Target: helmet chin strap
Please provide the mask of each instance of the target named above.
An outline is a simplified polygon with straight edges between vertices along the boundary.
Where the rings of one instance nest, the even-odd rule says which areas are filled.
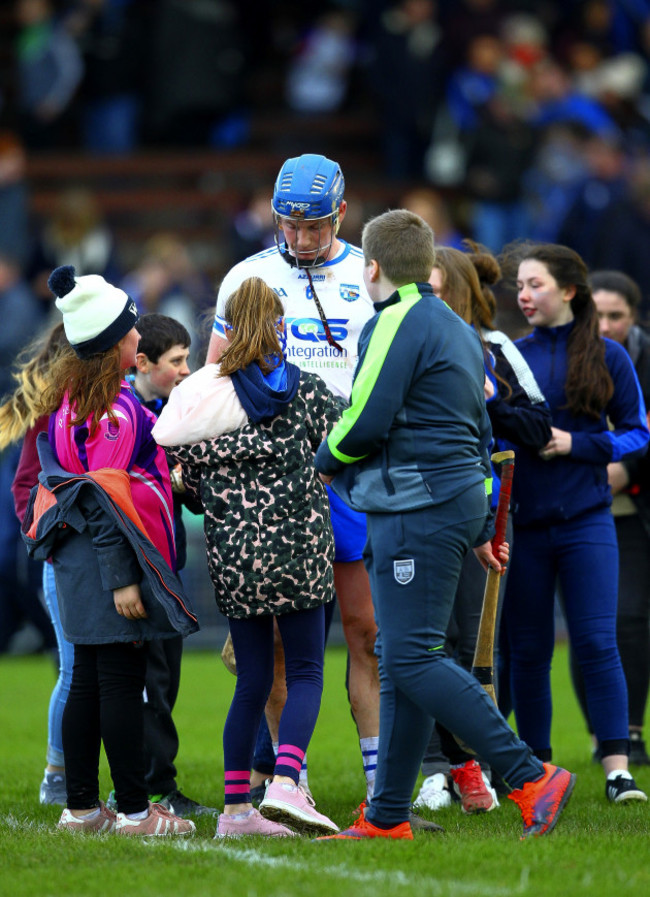
[[[280,253],[282,257],[290,266],[306,270],[316,267],[319,267],[327,261],[327,256],[318,256],[311,260],[307,260],[299,259],[291,254],[287,249],[280,249]]]

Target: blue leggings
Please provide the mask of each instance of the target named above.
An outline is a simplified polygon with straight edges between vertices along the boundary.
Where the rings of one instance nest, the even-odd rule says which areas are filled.
[[[258,729],[272,684],[274,668],[273,616],[265,615],[246,619],[229,619],[229,625],[237,666],[237,677],[235,691],[224,728],[223,737],[226,803],[250,803],[250,772]],[[287,698],[279,726],[279,751],[274,773],[289,776],[297,783],[301,764],[318,718],[323,686],[324,638],[324,609],[322,605],[313,609],[278,615],[277,620],[284,650],[287,688]]]
[[[486,507],[485,492],[481,485],[443,506],[402,513],[368,514],[368,542],[366,557],[379,633],[377,643],[381,689],[377,776],[373,798],[365,816],[373,822],[390,826],[406,821],[422,756],[430,736],[434,718],[474,749],[514,788],[521,788],[526,781],[535,781],[545,773],[542,764],[509,727],[477,680],[445,653],[444,646],[463,559],[484,528]]]
[[[62,628],[57,598],[55,578],[52,563],[43,563],[43,590],[44,598],[55,633],[58,647],[59,669],[57,681],[51,695],[48,714],[48,736],[47,763],[53,766],[64,766],[64,760],[61,728],[63,713],[70,690],[74,657],[74,646],[66,640]]]
[[[555,641],[554,620],[554,599],[557,579],[563,592],[567,626],[572,646],[583,673],[589,714],[598,741],[606,754],[627,753],[628,722],[626,685],[616,641],[616,621],[618,578],[618,552],[614,521],[609,509],[602,509],[573,520],[544,528],[516,529],[504,604],[503,614],[510,658],[512,697],[519,734],[543,760],[550,758],[552,703],[550,681],[550,670]]]

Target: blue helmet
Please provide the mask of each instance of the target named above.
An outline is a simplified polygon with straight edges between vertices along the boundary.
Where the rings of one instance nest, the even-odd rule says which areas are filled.
[[[290,218],[307,219],[317,219],[332,217],[332,224],[336,228],[340,206],[344,196],[344,178],[339,165],[322,155],[305,154],[288,160],[283,165],[275,182],[272,201],[272,209],[278,216]]]
[[[276,244],[282,256],[289,264],[305,267],[318,266],[326,260],[339,226],[339,215],[344,192],[344,178],[339,165],[322,155],[306,154],[287,160],[283,165],[275,182],[272,201],[275,223],[275,234]],[[321,223],[318,231],[327,219],[331,219],[331,227],[328,231],[328,243],[320,243],[310,260],[305,260],[290,252],[283,239],[281,219],[291,219],[297,222],[308,220]]]

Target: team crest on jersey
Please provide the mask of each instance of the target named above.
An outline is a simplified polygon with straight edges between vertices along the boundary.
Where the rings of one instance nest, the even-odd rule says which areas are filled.
[[[394,577],[397,582],[402,585],[406,585],[412,581],[414,577],[414,559],[407,559],[403,560],[394,560]]]
[[[341,298],[348,302],[352,302],[360,298],[360,289],[358,285],[344,284],[340,284],[339,291]]]

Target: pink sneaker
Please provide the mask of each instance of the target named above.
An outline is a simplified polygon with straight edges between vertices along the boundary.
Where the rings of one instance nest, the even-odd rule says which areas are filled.
[[[127,836],[154,836],[189,835],[195,833],[195,825],[193,821],[176,816],[161,804],[149,802],[149,815],[143,819],[131,819],[124,813],[117,813],[115,828],[115,834]]]
[[[326,834],[337,833],[339,830],[335,823],[315,810],[313,798],[305,793],[302,786],[278,782],[273,782],[268,786],[264,799],[260,805],[260,812],[265,818],[291,826],[301,833],[310,834]]]
[[[114,831],[116,823],[116,814],[108,808],[100,800],[99,807],[100,813],[89,820],[87,817],[77,817],[73,815],[69,809],[65,808],[56,827],[60,830],[84,832],[105,833],[110,833]]]
[[[276,837],[295,837],[296,833],[287,827],[272,821],[263,817],[257,809],[253,810],[245,819],[236,819],[225,814],[220,814],[217,828],[214,838],[233,837],[239,837],[257,835]]]

